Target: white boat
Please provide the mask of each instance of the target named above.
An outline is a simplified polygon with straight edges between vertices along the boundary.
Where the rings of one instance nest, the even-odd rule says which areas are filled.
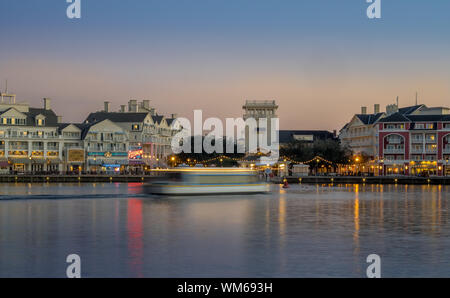
[[[254,170],[238,168],[179,168],[181,169],[157,170],[163,178],[146,185],[145,189],[149,194],[168,195],[197,195],[251,193],[263,193],[269,191],[269,185],[259,179],[258,173]]]

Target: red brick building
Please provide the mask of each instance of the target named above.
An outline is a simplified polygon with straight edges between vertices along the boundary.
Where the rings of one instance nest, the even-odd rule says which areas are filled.
[[[424,106],[409,114],[398,111],[387,116],[379,120],[378,124],[378,146],[379,150],[378,165],[380,171],[380,175],[391,175],[399,174],[421,176],[435,175],[438,176],[450,176],[450,113],[448,108],[428,108]]]

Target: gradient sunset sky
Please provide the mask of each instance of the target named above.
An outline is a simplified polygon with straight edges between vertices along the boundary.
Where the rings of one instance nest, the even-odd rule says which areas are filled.
[[[175,113],[191,118],[194,109],[202,109],[205,117],[237,117],[243,114],[241,108],[246,99],[257,100],[274,99],[279,103],[280,129],[340,129],[363,105],[373,112],[373,104],[378,103],[384,108],[399,96],[401,106],[415,104],[415,91],[419,91],[419,102],[432,106],[450,106],[450,1],[382,0],[382,20],[369,20],[366,15],[367,4],[365,0],[135,0],[82,0],[82,19],[70,21],[66,16],[66,0],[0,0],[0,37],[0,89],[4,90],[4,80],[8,79],[9,91],[17,93],[19,101],[25,101],[35,106],[42,106],[42,97],[52,97],[52,107],[65,121],[80,122],[91,112],[102,109],[104,100],[111,100],[114,111],[131,99],[150,99],[153,106],[162,114]]]

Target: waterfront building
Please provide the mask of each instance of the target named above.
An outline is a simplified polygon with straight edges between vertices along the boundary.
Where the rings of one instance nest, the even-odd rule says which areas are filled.
[[[83,140],[84,150],[86,153],[86,171],[93,173],[125,173],[128,169],[128,154],[129,144],[127,132],[118,125],[107,119],[91,123],[86,123],[80,126],[82,129],[81,139]]]
[[[167,166],[167,157],[172,154],[171,147],[171,143],[172,137],[180,130],[175,120],[177,116],[174,114],[167,118],[161,115],[156,114],[155,109],[150,107],[148,99],[139,103],[135,100],[128,101],[128,110],[125,109],[126,105],[121,105],[119,112],[110,112],[110,103],[105,101],[103,111],[101,111],[89,114],[84,123],[86,124],[107,119],[118,125],[127,133],[129,142],[129,163],[130,171],[143,171],[145,167],[158,167]]]
[[[404,114],[399,111],[395,112],[379,121],[378,125],[379,135],[379,165],[384,174],[424,175],[450,176],[450,109],[441,107],[433,108],[422,106],[411,114]]]
[[[16,103],[16,95],[6,93],[0,93],[1,100],[0,105],[0,160],[4,169],[7,168],[11,172],[57,172],[61,171],[62,146],[58,129],[58,123],[61,119],[55,114],[50,105],[50,99],[43,98],[43,108],[32,108],[26,103]]]
[[[352,171],[363,172],[376,175],[450,175],[450,167],[448,161],[450,157],[449,135],[450,131],[450,109],[445,107],[428,107],[423,104],[399,108],[397,104],[388,105],[385,112],[380,112],[379,105],[374,105],[374,114],[367,114],[367,108],[362,106],[361,113],[354,115],[351,121],[341,129],[339,137],[343,145],[349,147],[355,155],[355,165]],[[361,155],[365,155],[370,160],[365,164],[358,164],[358,160]]]
[[[356,155],[365,155],[371,159],[376,159],[378,151],[377,130],[376,125],[381,118],[385,116],[385,112],[380,112],[380,104],[374,104],[374,111],[371,115],[367,113],[367,107],[361,107],[361,114],[355,114],[349,122],[340,130],[339,137],[342,145],[348,147]]]
[[[156,114],[155,109],[151,107],[147,99],[139,103],[135,100],[129,100],[127,110],[125,105],[121,106],[119,112],[110,112],[110,102],[105,102],[103,111],[91,113],[83,123],[62,123],[61,117],[57,116],[50,106],[51,100],[46,97],[42,108],[34,108],[25,103],[16,103],[16,95],[0,92],[0,173],[54,173],[109,172],[113,173],[142,171],[146,167],[157,167],[166,166],[166,159],[171,153],[171,139],[180,129],[175,113],[168,117]]]

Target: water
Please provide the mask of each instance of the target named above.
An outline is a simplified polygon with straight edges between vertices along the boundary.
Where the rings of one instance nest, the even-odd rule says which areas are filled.
[[[67,255],[75,253],[81,256],[82,277],[365,277],[367,265],[366,258],[369,254],[378,254],[381,258],[382,277],[450,277],[450,233],[449,214],[450,186],[411,186],[345,185],[339,186],[293,185],[286,191],[274,185],[272,193],[265,195],[224,196],[177,198],[155,198],[141,194],[141,184],[106,184],[0,184],[0,277],[65,277]]]

